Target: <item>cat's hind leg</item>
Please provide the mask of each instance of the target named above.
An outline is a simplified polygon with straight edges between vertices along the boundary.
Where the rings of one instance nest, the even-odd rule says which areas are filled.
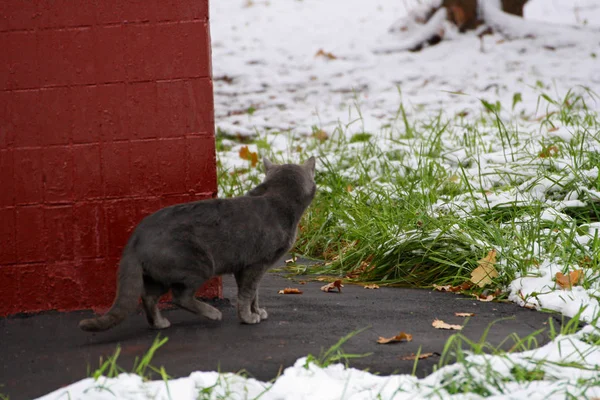
[[[212,320],[222,320],[222,314],[218,309],[195,298],[194,295],[196,291],[196,287],[190,287],[182,285],[172,285],[173,303],[181,308],[196,314],[207,317]]]
[[[161,296],[169,291],[167,287],[146,277],[144,277],[144,292],[142,295],[142,300],[143,308],[145,312],[147,320],[150,326],[155,329],[164,329],[169,327],[170,323],[166,318],[162,316],[158,307],[158,302]]]

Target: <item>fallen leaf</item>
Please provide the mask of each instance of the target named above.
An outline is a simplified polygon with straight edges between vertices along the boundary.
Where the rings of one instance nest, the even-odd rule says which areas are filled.
[[[242,159],[246,160],[251,161],[252,168],[256,166],[258,162],[258,154],[255,152],[251,152],[248,147],[249,146],[244,146],[240,149],[239,153],[239,157]]]
[[[471,272],[471,282],[472,282],[480,287],[483,287],[488,284],[492,282],[492,279],[498,276],[498,273],[494,266],[496,262],[496,250],[491,250],[486,257],[483,258],[478,261],[479,266]]]
[[[570,289],[579,283],[583,275],[583,269],[572,271],[567,275],[565,275],[561,272],[557,272],[555,279],[557,284],[563,289]]]
[[[490,302],[494,300],[497,297],[492,294],[487,295],[479,294],[474,294],[478,301],[485,302]]]
[[[250,169],[246,168],[242,168],[244,169],[236,169],[230,172],[229,174],[232,176],[239,176],[244,174],[250,172]]]
[[[330,52],[326,52],[322,49],[320,49],[316,52],[315,57],[324,57],[330,60],[334,60],[338,58]]]
[[[341,288],[343,287],[342,282],[341,280],[336,280],[336,281],[329,283],[328,284],[321,287],[321,290],[325,292],[331,292],[335,290],[337,287],[338,292],[342,293],[341,292]]]
[[[333,277],[329,276],[320,276],[316,278],[317,281],[321,281],[321,282],[325,281],[329,281],[334,282],[332,281],[337,280]]]
[[[286,288],[278,291],[278,294],[300,294],[304,293],[300,290],[296,288]]]
[[[460,285],[455,286],[449,285],[444,285],[442,286],[434,284],[433,286],[435,290],[443,292],[453,292],[455,293],[462,292],[471,288],[474,285],[469,281],[465,282]]]
[[[352,185],[349,184],[348,186],[347,184],[346,191],[350,193],[351,191],[352,193],[353,189]]]
[[[299,281],[298,283],[301,285],[304,285],[308,282],[304,281]]]
[[[319,130],[314,131],[311,136],[314,138],[318,139],[319,141],[323,142],[329,138],[328,134],[324,131],[321,129],[317,129]]]
[[[408,342],[412,341],[412,335],[404,332],[400,332],[399,334],[393,337],[389,338],[380,337],[377,341],[377,343],[382,344],[386,344],[394,342],[400,342],[404,341]]]
[[[297,257],[293,257],[290,259],[285,260],[285,263],[295,263],[297,259]]]
[[[548,158],[557,156],[559,154],[560,150],[556,145],[553,145],[543,149],[539,154],[540,159],[541,158]]]
[[[461,312],[454,312],[455,316],[460,317],[470,317],[475,316],[475,313]]]
[[[433,327],[437,329],[456,330],[462,330],[462,326],[458,325],[445,323],[444,321],[437,319],[435,319],[432,324]]]
[[[586,268],[592,267],[593,261],[589,256],[585,256],[584,258],[579,260],[578,263],[580,267],[588,267]]]
[[[375,267],[375,265],[371,265],[371,261],[372,261],[374,257],[375,256],[371,254],[362,261],[358,268],[355,269],[349,272],[346,276],[346,278],[351,279],[359,278],[362,274],[368,273],[372,271]]]
[[[379,285],[375,284],[369,284],[364,286],[365,289],[379,289]]]
[[[401,360],[408,360],[425,359],[431,357],[435,355],[439,355],[439,353],[435,353],[431,352],[433,353],[422,353],[418,355],[418,356],[413,353],[410,354],[412,355],[408,355],[400,357]]]

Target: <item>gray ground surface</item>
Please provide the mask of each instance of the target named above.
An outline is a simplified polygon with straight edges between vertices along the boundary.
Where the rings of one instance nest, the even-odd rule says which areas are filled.
[[[194,370],[246,371],[249,375],[261,380],[271,380],[281,369],[293,364],[297,358],[311,354],[316,355],[352,331],[366,327],[370,328],[349,340],[342,348],[348,353],[374,353],[370,356],[351,361],[351,366],[384,374],[412,372],[413,361],[403,361],[401,357],[419,351],[441,353],[446,340],[455,332],[435,329],[430,325],[436,317],[450,323],[463,324],[465,319],[453,316],[455,312],[474,312],[463,331],[468,338],[479,339],[489,324],[502,318],[511,318],[494,323],[486,340],[497,345],[513,332],[523,336],[545,327],[550,315],[522,308],[510,303],[483,303],[459,295],[414,289],[396,288],[365,289],[361,286],[347,285],[341,293],[326,293],[319,290],[323,282],[309,282],[304,285],[292,282],[275,273],[269,273],[261,284],[261,305],[269,311],[269,319],[257,325],[240,325],[235,314],[235,282],[230,276],[224,279],[224,299],[214,303],[223,313],[223,320],[219,322],[208,321],[181,310],[169,310],[164,313],[173,325],[160,333],[170,339],[156,354],[152,365],[163,366],[172,377],[186,376]],[[89,311],[66,313],[48,313],[27,317],[0,318],[0,385],[0,393],[7,394],[14,400],[36,397],[87,376],[87,368],[96,369],[101,355],[105,358],[113,353],[118,343],[123,348],[118,364],[129,370],[136,356],[142,356],[158,333],[149,329],[141,313],[132,316],[123,323],[108,332],[93,334],[80,331],[77,326],[79,320],[93,314]],[[382,345],[376,343],[378,336],[395,336],[400,330],[413,334],[413,342]],[[435,356],[419,362],[416,373],[421,376],[431,372],[439,357]],[[303,289],[303,295],[279,295],[278,290],[291,286]],[[549,339],[541,333],[537,338],[542,344]],[[509,340],[504,347],[510,347],[513,343]]]

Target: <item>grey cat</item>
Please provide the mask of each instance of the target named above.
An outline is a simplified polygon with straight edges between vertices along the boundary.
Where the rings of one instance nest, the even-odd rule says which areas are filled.
[[[302,165],[291,164],[277,165],[265,158],[263,162],[266,174],[264,181],[244,196],[227,199],[211,199],[166,207],[144,218],[135,229],[124,248],[118,271],[117,293],[112,306],[105,315],[80,321],[79,326],[84,331],[101,331],[109,329],[120,323],[136,309],[140,295],[148,323],[154,328],[162,329],[171,325],[161,314],[157,306],[159,297],[171,290],[174,304],[186,310],[219,321],[222,317],[221,311],[193,297],[198,288],[211,277],[229,273],[234,274],[238,288],[237,314],[242,323],[255,324],[267,318],[268,314],[258,303],[258,285],[265,272],[291,248],[296,238],[297,226],[302,215],[314,198],[316,187],[314,179],[315,159],[312,157]]]

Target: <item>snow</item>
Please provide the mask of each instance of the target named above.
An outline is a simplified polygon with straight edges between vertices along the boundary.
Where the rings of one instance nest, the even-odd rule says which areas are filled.
[[[292,147],[316,129],[348,135],[364,132],[372,133],[375,145],[384,150],[413,154],[424,143],[413,139],[389,140],[389,135],[403,132],[398,120],[399,105],[403,103],[408,118],[465,115],[465,123],[480,116],[481,100],[511,105],[517,93],[523,100],[499,114],[505,124],[518,127],[520,145],[512,150],[487,136],[473,139],[486,145],[470,149],[453,139],[443,138],[443,166],[452,172],[461,167],[476,191],[475,195],[437,204],[438,213],[451,209],[464,214],[475,208],[543,202],[547,207],[542,214],[546,229],[557,221],[571,221],[563,211],[566,207],[584,206],[589,199],[600,200],[600,191],[583,183],[556,201],[547,199],[566,182],[598,180],[598,167],[574,172],[569,154],[546,160],[536,156],[541,144],[559,140],[569,143],[576,135],[570,126],[540,127],[539,121],[553,109],[551,104],[539,101],[542,92],[561,99],[571,90],[585,97],[587,106],[599,111],[600,102],[583,87],[600,94],[600,5],[597,0],[530,0],[525,9],[526,22],[499,13],[491,0],[483,3],[493,26],[513,40],[497,34],[479,37],[474,34],[460,35],[437,15],[431,25],[444,28],[444,41],[417,53],[405,52],[380,53],[412,46],[397,21],[422,0],[214,0],[210,2],[216,127],[230,137],[258,137],[270,144],[272,152],[288,160],[299,157]],[[586,335],[600,334],[592,324],[575,334],[559,337],[539,349],[501,356],[469,355],[465,363],[448,366],[422,379],[404,375],[383,377],[334,364],[323,369],[301,358],[272,384],[215,372],[194,372],[188,377],[173,380],[144,382],[139,376],[123,374],[113,379],[86,379],[46,395],[41,399],[194,399],[199,398],[260,399],[414,399],[419,398],[478,399],[483,397],[474,393],[452,394],[447,391],[449,382],[477,381],[490,392],[489,398],[563,399],[568,392],[575,398],[600,398],[600,387],[582,385],[580,380],[596,379],[600,365],[600,347],[585,342]],[[600,278],[585,275],[591,284],[567,290],[557,288],[553,276],[580,268],[576,265],[562,265],[559,260],[546,259],[510,284],[510,299],[522,306],[555,310],[572,317],[578,313],[583,321],[594,322],[600,312]],[[220,168],[226,171],[247,168],[249,163],[237,155],[243,144],[236,140],[222,139],[229,149],[219,152]],[[530,369],[540,368],[545,374],[543,380],[520,382],[510,378],[515,365]],[[599,235],[600,223],[591,223],[573,239],[580,244],[588,243]],[[518,176],[519,187],[502,191],[488,190]],[[417,158],[406,157],[396,163],[398,169],[419,167]],[[555,173],[540,180],[536,171],[542,166],[552,166]],[[372,167],[369,173],[377,178],[379,159],[363,160]],[[600,142],[591,137],[585,144],[590,150],[600,151]],[[542,254],[545,243],[536,243],[530,254]],[[530,221],[525,216],[516,229],[524,229]],[[321,157],[334,162],[340,155],[333,153]],[[249,144],[249,151],[262,152],[257,144]],[[333,58],[316,55],[321,49]],[[500,377],[490,385],[490,374]],[[341,173],[353,175],[352,168]]]
[[[575,286],[570,290],[561,290],[553,279],[557,272],[565,272],[563,265],[545,260],[535,272],[535,276],[520,277],[511,283],[509,299],[522,306],[526,305],[540,309],[542,308],[561,312],[563,314],[571,317],[581,312],[580,320],[591,321],[600,314],[600,304],[597,300],[600,296],[600,285],[598,281],[594,282],[588,290],[580,286]],[[569,271],[577,270],[579,266],[570,266]]]

